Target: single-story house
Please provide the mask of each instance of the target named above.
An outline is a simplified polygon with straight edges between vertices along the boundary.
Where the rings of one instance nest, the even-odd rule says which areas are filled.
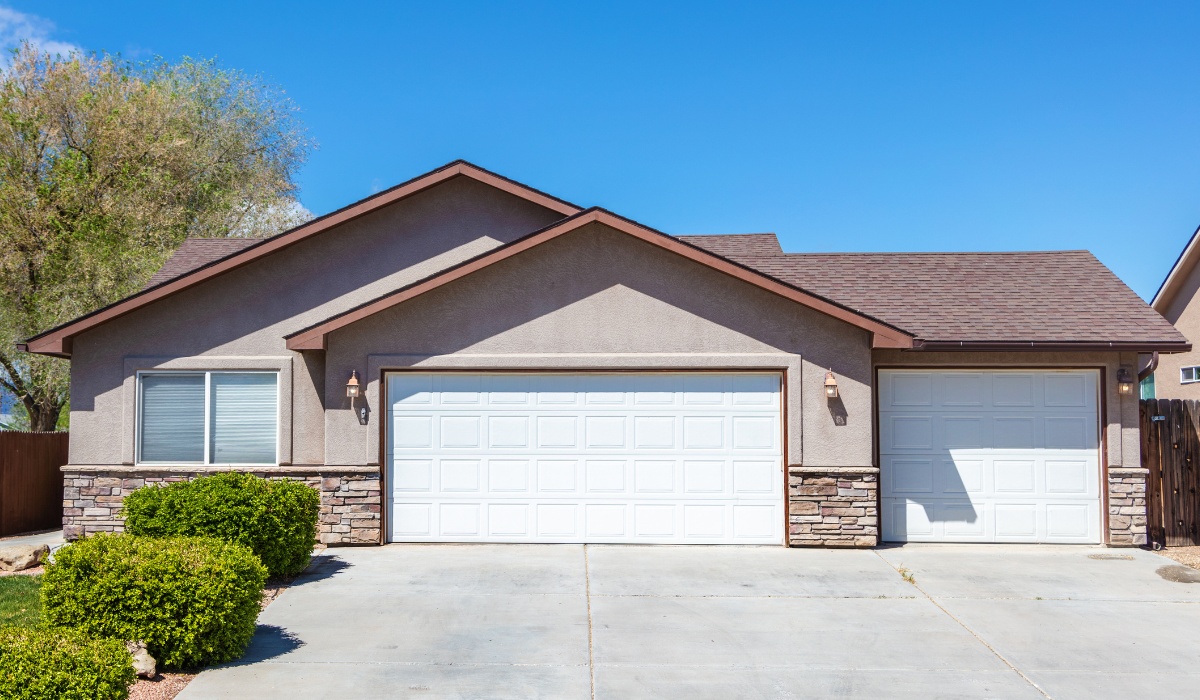
[[[606,210],[580,207],[460,160],[266,240],[188,240],[142,292],[27,340],[27,351],[72,359],[71,462],[64,469],[67,536],[120,529],[119,502],[134,487],[229,469],[308,481],[321,491],[320,539],[326,543],[459,542],[731,543],[860,546],[892,541],[1144,544],[1146,540],[1145,473],[1139,462],[1138,398],[1133,387],[1139,353],[1186,351],[1189,342],[1087,251],[900,254],[796,254],[783,252],[774,234],[668,235]]]
[[[1196,229],[1151,301],[1151,306],[1169,321],[1189,340],[1200,336],[1200,257],[1200,229]],[[1187,352],[1168,355],[1153,355],[1145,359],[1143,374],[1149,374],[1151,380],[1149,396],[1156,398],[1200,400],[1200,352],[1194,349]]]

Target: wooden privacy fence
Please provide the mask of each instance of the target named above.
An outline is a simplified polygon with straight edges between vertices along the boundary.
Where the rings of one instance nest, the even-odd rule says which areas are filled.
[[[68,432],[39,433],[0,431],[0,536],[54,528],[62,526],[63,480],[60,467],[68,462]]]
[[[1168,546],[1200,545],[1200,428],[1200,401],[1148,399],[1140,402],[1141,451],[1143,467],[1149,470],[1147,477],[1148,533],[1151,542]]]

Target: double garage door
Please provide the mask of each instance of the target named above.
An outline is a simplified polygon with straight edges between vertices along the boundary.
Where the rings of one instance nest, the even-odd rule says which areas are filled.
[[[1101,536],[1098,397],[1097,371],[879,371],[879,443],[881,474],[881,535],[887,541],[1099,543]]]
[[[784,540],[785,511],[780,374],[774,373],[396,373],[387,375],[388,428],[386,446],[391,541],[717,543],[781,544]]]

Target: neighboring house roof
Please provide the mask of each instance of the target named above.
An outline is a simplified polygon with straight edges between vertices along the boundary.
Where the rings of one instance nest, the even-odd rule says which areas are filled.
[[[1200,227],[1193,234],[1155,294],[1151,303],[1152,307],[1161,314],[1165,314],[1190,273],[1200,259]]]
[[[210,263],[243,250],[259,242],[259,239],[236,238],[188,238],[183,243],[157,272],[148,281],[143,289],[148,289],[190,272]]]
[[[459,264],[286,337],[288,350],[324,349],[329,333],[408,300],[592,223],[599,223],[722,272],[871,332],[873,347],[900,348],[912,347],[912,336],[899,329],[828,299],[776,279],[694,245],[599,208],[592,208]]]
[[[456,177],[468,177],[567,216],[580,212],[580,207],[459,159],[447,165],[272,237],[259,240],[237,252],[209,262],[107,306],[34,336],[18,346],[30,352],[61,357],[70,357],[72,336],[98,325],[131,312],[143,306],[306,239]]]
[[[138,294],[29,339],[26,350],[69,358],[73,335],[435,185],[457,176],[471,177],[563,214],[566,219],[287,337],[289,349],[323,348],[326,333],[586,224],[600,222],[871,331],[876,347],[988,350],[1057,349],[1108,349],[1189,351],[1188,341],[1089,252],[808,254],[784,253],[774,233],[670,236],[597,208],[585,210],[460,160],[269,239],[189,239]],[[1198,247],[1195,236],[1176,268]]]

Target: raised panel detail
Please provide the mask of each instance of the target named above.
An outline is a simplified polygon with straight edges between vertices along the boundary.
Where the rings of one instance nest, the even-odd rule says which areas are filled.
[[[781,544],[786,539],[786,482],[783,463],[782,381],[779,372],[667,372],[643,373],[399,372],[385,375],[387,407],[385,426],[387,515],[390,539],[399,541],[719,543]]]
[[[935,369],[905,370],[881,369],[879,410],[880,510],[881,533],[883,541],[1099,543],[1102,531],[1099,419],[1099,373],[1095,370],[948,370]]]

